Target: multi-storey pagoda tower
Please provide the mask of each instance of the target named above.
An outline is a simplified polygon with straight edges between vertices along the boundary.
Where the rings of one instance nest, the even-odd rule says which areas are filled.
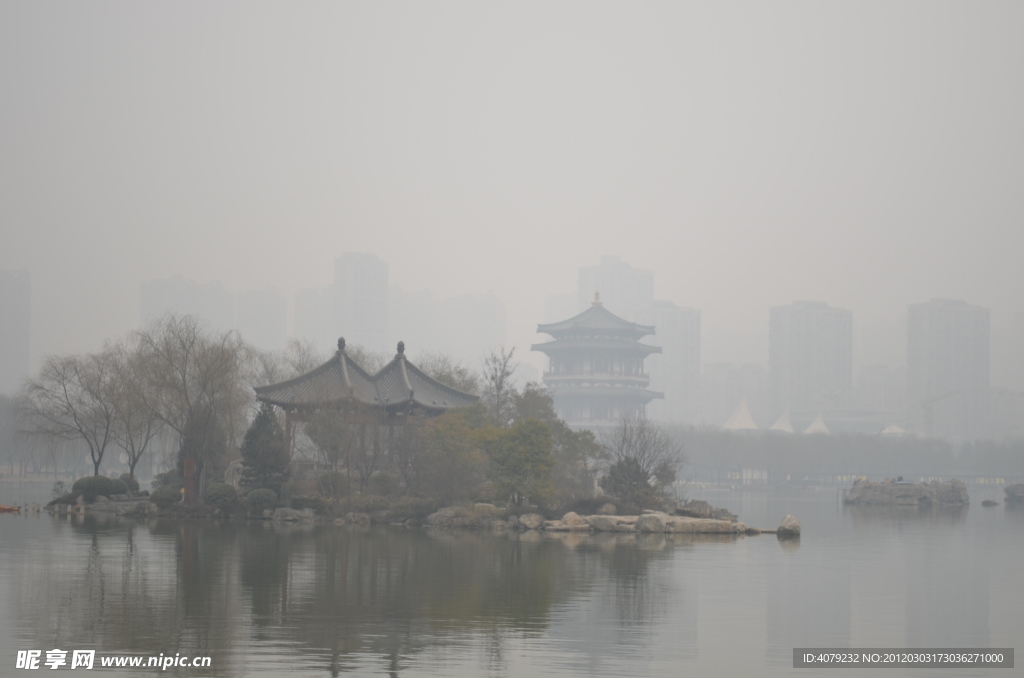
[[[574,317],[560,322],[538,325],[538,332],[551,335],[555,340],[530,347],[546,354],[550,360],[549,370],[543,374],[543,382],[551,392],[557,414],[573,428],[603,428],[613,426],[623,417],[644,416],[647,403],[664,395],[647,389],[650,381],[642,363],[649,354],[661,352],[661,348],[640,343],[640,338],[656,333],[653,326],[640,325],[620,318],[605,308],[596,293],[590,308]]]

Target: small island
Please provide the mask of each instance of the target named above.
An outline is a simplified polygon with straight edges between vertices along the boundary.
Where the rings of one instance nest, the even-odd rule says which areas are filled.
[[[960,480],[954,479],[948,482],[935,481],[918,483],[888,480],[880,482],[857,480],[850,489],[845,492],[843,502],[849,505],[878,505],[923,506],[939,505],[948,506],[965,506],[969,504],[969,499],[965,484]]]

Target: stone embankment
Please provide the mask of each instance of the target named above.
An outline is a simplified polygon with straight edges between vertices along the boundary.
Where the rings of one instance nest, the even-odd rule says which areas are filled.
[[[844,497],[844,503],[855,505],[861,504],[884,505],[917,506],[940,505],[953,506],[970,504],[965,484],[961,481],[955,479],[948,482],[931,481],[927,483],[886,482],[856,481]]]

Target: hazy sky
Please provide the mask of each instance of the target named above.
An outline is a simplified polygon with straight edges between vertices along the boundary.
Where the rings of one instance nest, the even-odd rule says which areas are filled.
[[[995,364],[1005,366],[1024,341],[1024,96],[1024,2],[1007,2],[376,2],[228,3],[49,2],[5,0],[0,6],[0,268],[30,268],[34,287],[33,355],[89,349],[137,324],[139,281],[178,274],[203,282],[221,279],[231,291],[278,286],[285,294],[330,282],[334,258],[344,251],[374,252],[389,263],[392,283],[445,296],[491,290],[506,302],[509,340],[525,350],[543,316],[545,294],[575,290],[577,270],[611,252],[655,273],[655,295],[703,310],[705,360],[766,361],[768,308],[808,298],[853,310],[861,351],[855,362],[902,362],[905,305],[935,297],[959,298],[992,308]]]

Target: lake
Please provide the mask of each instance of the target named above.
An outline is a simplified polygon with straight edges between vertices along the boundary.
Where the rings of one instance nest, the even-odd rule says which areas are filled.
[[[266,676],[660,676],[832,675],[833,669],[792,669],[793,647],[1015,647],[1024,630],[1024,511],[980,506],[982,498],[1002,499],[999,488],[971,493],[971,507],[941,510],[841,507],[835,490],[770,489],[752,492],[692,488],[689,495],[729,509],[750,525],[773,529],[787,512],[801,518],[804,536],[797,542],[779,542],[774,535],[698,538],[676,535],[494,533],[283,525],[264,522],[213,523],[52,517],[48,514],[0,515],[0,676],[31,675],[15,669],[18,650],[66,650],[85,650],[96,650],[95,675]],[[210,668],[102,669],[99,658],[117,655],[156,656],[210,656]],[[870,675],[1019,675],[1022,669],[902,669],[878,669]]]

